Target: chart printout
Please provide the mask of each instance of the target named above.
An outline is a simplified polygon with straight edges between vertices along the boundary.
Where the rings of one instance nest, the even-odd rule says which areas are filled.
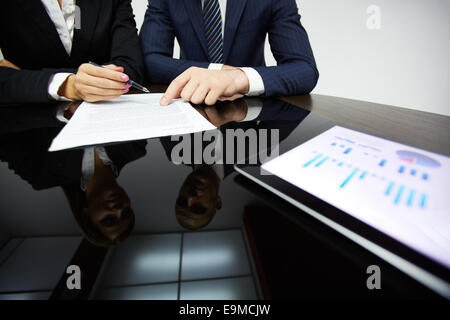
[[[336,126],[263,165],[263,169],[323,200],[448,267],[450,267],[450,158],[341,127]]]

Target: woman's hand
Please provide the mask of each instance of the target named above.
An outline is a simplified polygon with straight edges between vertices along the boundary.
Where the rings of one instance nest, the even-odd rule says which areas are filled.
[[[77,73],[68,77],[65,82],[61,85],[58,91],[58,95],[63,96],[72,100],[83,100],[89,102],[94,102],[116,98],[129,91],[130,85],[124,83],[130,79],[124,72],[123,74],[124,68],[113,65],[109,65],[102,67],[98,67],[87,63],[80,66]]]
[[[5,67],[14,69],[19,70],[20,70],[20,68],[11,62],[5,59],[1,60],[0,61],[0,67]]]

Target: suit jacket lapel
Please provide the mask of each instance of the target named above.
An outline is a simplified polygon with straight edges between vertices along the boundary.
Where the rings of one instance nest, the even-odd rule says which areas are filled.
[[[190,18],[193,27],[206,57],[208,57],[208,51],[206,45],[206,41],[203,21],[202,10],[201,0],[184,0],[185,5],[187,14]]]
[[[248,0],[228,0],[227,5],[224,41],[224,57],[223,61],[226,62],[231,50],[236,32],[244,9]]]
[[[55,26],[51,19],[48,15],[43,4],[42,4],[40,0],[18,0],[22,8],[25,12],[35,23],[38,28],[43,32],[44,36],[48,39],[50,43],[54,44],[56,52],[54,53],[58,56],[66,56],[67,58],[67,53],[61,41]]]
[[[76,21],[80,21],[80,29],[75,28],[74,31],[71,58],[75,60],[78,58],[76,57],[88,56],[92,45],[92,39],[95,33],[95,29],[97,24],[98,16],[101,10],[101,1],[97,1],[77,0],[76,3],[79,8],[76,13]]]

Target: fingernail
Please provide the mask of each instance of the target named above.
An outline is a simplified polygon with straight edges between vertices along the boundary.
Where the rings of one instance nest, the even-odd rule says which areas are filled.
[[[127,84],[125,85],[126,89],[129,89],[131,86],[131,84]]]
[[[162,105],[164,105],[168,104],[169,101],[168,101],[167,97],[163,96],[160,101],[161,106]]]
[[[125,94],[126,93],[130,90],[127,88],[122,90]]]
[[[129,79],[130,78],[126,75],[122,75],[121,78],[123,81],[128,81]]]

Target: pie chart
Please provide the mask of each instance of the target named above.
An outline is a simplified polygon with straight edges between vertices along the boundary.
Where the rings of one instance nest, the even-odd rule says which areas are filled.
[[[432,168],[437,168],[441,166],[441,164],[437,161],[429,157],[419,153],[411,151],[404,150],[400,150],[395,153],[399,156],[400,160],[401,160],[409,164],[418,165],[425,167]]]

